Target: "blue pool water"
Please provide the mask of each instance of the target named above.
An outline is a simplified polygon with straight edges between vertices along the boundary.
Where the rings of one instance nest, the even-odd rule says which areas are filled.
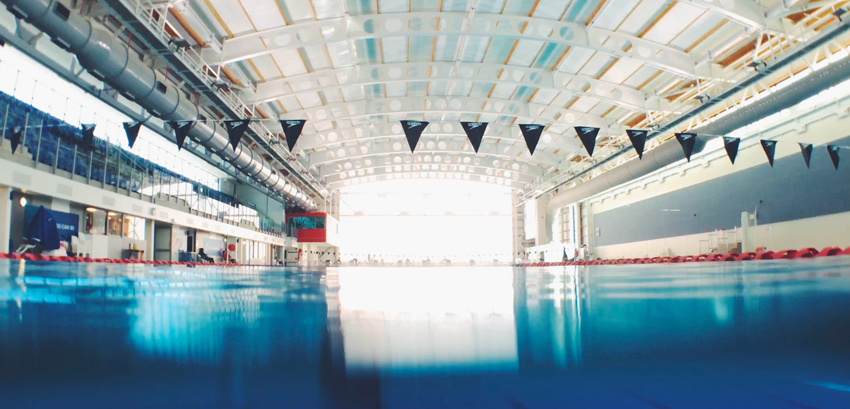
[[[291,269],[186,267],[0,261],[0,407],[5,408],[562,408],[850,408],[850,257],[834,257],[820,260],[535,268],[481,267]]]

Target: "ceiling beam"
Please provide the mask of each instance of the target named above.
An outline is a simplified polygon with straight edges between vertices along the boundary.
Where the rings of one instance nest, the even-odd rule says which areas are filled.
[[[369,85],[402,84],[419,81],[463,81],[501,85],[526,86],[544,90],[567,93],[577,97],[587,97],[602,100],[611,104],[637,111],[645,110],[645,93],[629,87],[600,80],[584,75],[575,75],[557,72],[546,69],[484,63],[423,62],[405,63],[377,64],[324,70],[277,79],[257,84],[255,99],[257,103],[271,102],[285,97],[296,96],[354,86],[359,87]]]
[[[401,154],[414,155],[410,152],[405,140],[395,142],[387,142],[343,148],[313,153],[309,157],[309,166],[314,167],[339,162],[370,159],[374,161],[376,157],[383,157],[393,154]],[[479,149],[478,155],[511,160],[518,160],[534,166],[557,167],[564,158],[553,153],[536,151],[534,155],[530,155],[525,144],[490,144]],[[416,152],[420,154],[428,154],[444,156],[448,155],[452,163],[459,161],[458,154],[470,154],[474,152],[465,142],[451,141],[443,145],[439,145],[432,148],[420,145]]]
[[[390,173],[376,174],[349,178],[338,175],[328,178],[328,190],[334,190],[339,189],[347,186],[354,185],[380,182],[399,179],[440,179],[463,180],[473,182],[478,182],[498,185],[520,189],[525,188],[534,182],[529,176],[511,174],[511,177],[505,177],[503,172],[501,175],[487,175],[485,170],[472,168],[465,172],[449,170],[410,170],[394,171]]]
[[[334,103],[301,110],[290,111],[283,115],[283,119],[308,119],[312,124],[344,120],[370,120],[376,116],[393,115],[407,117],[411,115],[436,114],[441,116],[445,114],[474,114],[495,119],[499,117],[524,118],[526,120],[546,125],[555,124],[574,126],[589,126],[608,129],[608,122],[600,116],[550,105],[527,103],[523,101],[497,99],[483,97],[437,96],[419,97],[377,98],[347,102]]]
[[[631,35],[582,25],[570,22],[528,17],[508,16],[499,14],[477,13],[472,16],[465,12],[417,12],[361,15],[303,23],[270,29],[235,37],[225,40],[221,59],[224,65],[283,50],[343,41],[373,39],[400,36],[426,36],[453,35],[495,37],[543,41],[567,46],[587,48],[619,58],[629,59],[689,78],[695,77],[695,63],[692,56],[676,49]]]
[[[351,178],[361,173],[370,174],[388,168],[396,169],[413,167],[420,170],[437,169],[444,166],[458,167],[459,171],[466,171],[468,167],[489,169],[493,172],[503,172],[523,174],[533,178],[540,178],[546,174],[546,170],[542,167],[516,160],[500,158],[478,156],[468,151],[460,154],[446,155],[422,153],[412,155],[408,154],[396,154],[375,158],[361,159],[319,166],[319,179],[342,173],[348,173]],[[444,161],[449,158],[449,163]]]

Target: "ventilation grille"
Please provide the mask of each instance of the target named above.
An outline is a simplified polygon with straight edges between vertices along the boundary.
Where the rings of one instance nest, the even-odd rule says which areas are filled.
[[[31,176],[23,173],[18,172],[14,172],[13,174],[13,178],[12,178],[15,183],[26,185],[30,185],[32,183],[32,179]]]
[[[56,187],[56,193],[62,195],[67,196],[71,196],[73,192],[73,189],[69,186],[61,184],[57,184]]]

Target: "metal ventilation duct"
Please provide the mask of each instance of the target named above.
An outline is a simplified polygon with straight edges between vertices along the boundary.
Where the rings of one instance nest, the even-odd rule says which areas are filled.
[[[850,77],[850,56],[834,62],[780,90],[758,100],[696,130],[696,132],[708,135],[723,135],[763,118],[779,112],[844,81]],[[649,174],[684,158],[681,147],[676,140],[671,140],[645,153],[642,160],[631,160],[622,165],[607,171],[588,181],[551,197],[548,206],[548,212],[552,213],[558,208],[580,201],[634,179]],[[728,98],[766,76],[778,70],[826,43],[849,28],[848,23],[841,23],[838,27],[811,40],[779,62],[770,66],[765,71],[755,73],[731,89],[649,135],[651,136],[670,131],[679,123],[687,120],[709,107]],[[692,154],[700,153],[705,148],[705,141],[698,137]],[[599,166],[628,151],[627,147],[593,167]],[[581,173],[587,173],[591,168]]]
[[[55,44],[76,55],[80,64],[94,76],[109,85],[159,118],[168,121],[194,121],[203,118],[197,105],[182,96],[180,91],[159,78],[158,74],[135,55],[128,52],[127,45],[98,23],[72,12],[58,0],[0,0],[15,16],[23,19],[48,35]],[[189,133],[190,138],[225,159],[241,172],[271,190],[283,194],[301,207],[311,210],[317,209],[315,201],[275,172],[267,162],[241,143],[235,151],[230,145],[226,130],[212,121],[199,121],[194,123]]]

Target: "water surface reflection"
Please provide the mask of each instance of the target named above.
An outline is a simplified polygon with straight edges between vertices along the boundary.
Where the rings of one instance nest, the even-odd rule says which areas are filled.
[[[833,258],[819,261],[685,264],[677,266],[602,266],[534,268],[349,268],[314,270],[258,268],[160,267],[129,265],[57,264],[0,260],[0,407],[30,407],[377,408],[726,407],[848,407],[850,390],[850,259]]]

